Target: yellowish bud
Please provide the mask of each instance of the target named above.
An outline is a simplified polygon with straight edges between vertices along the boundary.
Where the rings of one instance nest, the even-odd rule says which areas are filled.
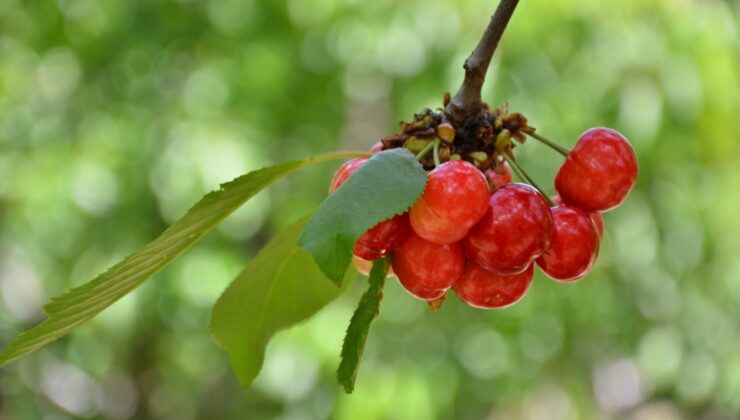
[[[436,133],[439,138],[444,141],[448,143],[453,142],[456,134],[456,130],[451,124],[447,123],[443,123],[438,125],[436,129]]]

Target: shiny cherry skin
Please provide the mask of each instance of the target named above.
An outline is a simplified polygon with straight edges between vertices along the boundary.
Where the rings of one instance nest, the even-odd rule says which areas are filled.
[[[493,168],[489,169],[485,171],[485,175],[487,179],[492,191],[494,191],[512,182],[512,174],[509,166],[507,162],[503,162],[502,166],[504,173],[502,174],[497,173]]]
[[[607,128],[594,128],[583,133],[556,175],[555,188],[565,203],[590,212],[610,210],[622,203],[635,184],[638,173],[638,166],[635,153],[629,142],[617,131]]]
[[[553,228],[552,215],[547,201],[536,189],[529,185],[520,183],[511,183],[495,191],[490,198],[487,212],[476,226],[470,232],[464,242],[466,253],[468,258],[487,270],[506,275],[518,274],[526,270],[528,266],[548,248]]]
[[[393,270],[402,286],[412,295],[423,300],[433,300],[442,297],[446,292],[462,275],[465,267],[465,259],[462,247],[459,243],[445,244],[436,244],[428,241],[419,236],[412,233],[400,245],[393,254],[392,264]]]
[[[522,273],[511,275],[503,275],[488,271],[473,262],[469,262],[462,277],[453,285],[453,289],[459,298],[471,306],[483,309],[505,308],[514,304],[521,300],[531,285],[534,274],[534,264],[530,264]]]
[[[581,209],[566,205],[552,208],[554,228],[550,245],[543,255],[535,261],[546,275],[555,280],[563,282],[569,282],[577,280],[585,276],[590,270],[595,262],[599,247],[599,235],[590,214]]]
[[[358,257],[368,261],[373,261],[381,258],[387,255],[400,244],[411,231],[407,214],[394,216],[394,217],[381,222],[363,234],[355,243],[353,250],[353,254]]]
[[[602,214],[599,212],[590,212],[590,216],[596,227],[600,238],[603,237],[604,231],[604,223]],[[564,204],[561,198],[558,195],[551,197],[552,201],[559,206],[563,206]]]
[[[397,215],[391,218],[381,222],[360,236],[354,245],[353,254],[362,259],[369,261],[373,261],[381,258],[387,255],[398,246],[410,231],[410,227],[407,214]],[[360,167],[367,159],[365,158],[358,158],[346,162],[338,169],[334,176],[330,185],[330,194],[340,187],[356,169]]]
[[[473,165],[465,161],[448,161],[439,166],[428,174],[428,181],[423,196],[414,204],[409,213],[411,225],[416,234],[429,241],[439,244],[447,244],[456,242],[463,239],[472,226],[476,224],[485,213],[490,192],[486,179],[482,172]]]

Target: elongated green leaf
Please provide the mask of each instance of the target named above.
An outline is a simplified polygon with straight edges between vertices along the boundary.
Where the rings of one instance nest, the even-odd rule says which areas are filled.
[[[354,243],[365,232],[380,222],[408,210],[423,194],[427,179],[426,174],[414,155],[405,149],[392,149],[375,155],[356,170],[320,207],[309,222],[299,240],[299,245],[313,255],[322,271],[336,284],[340,284],[350,262]]]
[[[222,295],[212,309],[210,329],[217,344],[227,352],[241,384],[247,387],[258,374],[263,362],[265,347],[272,336],[278,331],[293,325],[309,317],[337,297],[344,290],[334,286],[328,281],[309,254],[297,246],[297,239],[306,224],[307,218],[288,227],[273,238],[270,242],[249,264]],[[344,283],[348,284],[355,273],[350,273]]]
[[[387,272],[390,266],[389,257],[374,262],[369,278],[369,284],[368,289],[361,298],[357,308],[352,317],[344,339],[341,355],[341,361],[337,371],[337,380],[347,393],[353,393],[355,381],[371,324],[374,319],[379,315],[380,302]]]
[[[90,319],[141,284],[172,261],[204,236],[226,217],[258,192],[279,178],[298,169],[320,162],[333,159],[341,159],[363,155],[356,153],[336,153],[319,156],[301,161],[292,161],[254,171],[221,185],[220,189],[207,194],[180,219],[166,230],[156,239],[140,250],[132,254],[93,280],[54,299],[44,308],[49,317],[37,326],[19,335],[0,355],[0,366],[5,364],[53,341]]]

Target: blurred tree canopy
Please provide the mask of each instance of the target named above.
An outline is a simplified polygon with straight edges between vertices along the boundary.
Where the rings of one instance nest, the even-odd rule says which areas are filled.
[[[252,389],[240,389],[224,355],[210,339],[207,326],[210,307],[223,289],[277,229],[313,211],[324,198],[333,166],[327,165],[279,182],[229,218],[220,229],[158,276],[73,334],[0,370],[0,418],[285,418],[527,418],[723,419],[740,417],[740,218],[736,217],[740,201],[740,2],[716,0],[596,1],[522,1],[494,59],[483,97],[494,107],[507,102],[542,133],[569,146],[588,127],[606,125],[622,131],[636,147],[641,165],[638,186],[623,207],[605,215],[606,232],[595,271],[582,282],[562,287],[539,275],[526,299],[511,309],[488,312],[471,309],[452,297],[437,314],[409,296],[392,280],[386,288],[381,314],[372,331],[354,395],[344,395],[333,379],[343,334],[363,286],[360,282],[309,322],[278,335],[269,347],[264,368]],[[84,282],[161,232],[205,192],[242,173],[273,163],[335,149],[365,149],[424,107],[441,107],[443,93],[460,86],[463,60],[474,46],[496,4],[490,1],[226,0],[40,1],[2,0],[0,10],[0,344],[43,319],[41,305],[60,292]],[[561,157],[536,143],[518,148],[519,160],[549,191]]]

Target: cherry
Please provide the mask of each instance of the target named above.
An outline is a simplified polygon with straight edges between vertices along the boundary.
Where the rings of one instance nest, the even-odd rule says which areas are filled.
[[[442,297],[451,286],[463,273],[465,266],[465,261],[463,249],[459,243],[445,244],[438,244],[430,242],[419,236],[412,233],[400,245],[393,254],[392,267],[402,286],[412,295],[422,300],[433,300]]]
[[[511,275],[503,275],[488,271],[473,262],[469,262],[463,275],[453,286],[455,293],[465,302],[471,306],[484,309],[502,308],[510,306],[522,299],[531,284],[534,273],[534,264],[530,264],[522,273]]]
[[[504,173],[502,174],[497,173],[493,168],[486,170],[485,175],[492,190],[494,191],[512,182],[512,176],[510,168],[507,162],[503,162],[502,166]]]
[[[603,237],[604,231],[604,223],[602,214],[599,212],[590,212],[590,216],[594,223],[596,227],[599,234],[599,237]],[[551,197],[552,201],[562,207],[564,204],[561,198],[558,195]]]
[[[407,213],[402,215],[397,215],[389,219],[382,221],[359,237],[355,243],[353,251],[354,255],[364,260],[371,261],[379,259],[387,255],[400,244],[400,243],[410,231]],[[330,185],[330,194],[340,187],[356,169],[360,167],[367,159],[365,158],[358,158],[346,162],[338,169],[334,176]]]
[[[634,150],[626,138],[616,131],[608,128],[594,128],[583,133],[557,173],[554,186],[565,203],[589,211],[606,211],[620,205],[634,186],[638,173],[638,165]]]
[[[487,212],[476,226],[471,230],[464,243],[468,258],[487,270],[507,275],[520,273],[526,270],[528,266],[546,250],[549,245],[553,227],[552,215],[547,201],[536,189],[527,184],[511,183],[495,191],[490,198]]]
[[[370,261],[376,260],[385,256],[391,251],[396,248],[407,235],[411,231],[407,214],[394,216],[394,217],[381,222],[363,234],[355,243],[353,250],[353,254],[358,257]]]
[[[341,165],[339,169],[335,173],[329,187],[329,193],[330,195],[340,187],[354,171],[366,161],[369,159],[367,158],[356,158],[348,161]]]
[[[459,241],[467,234],[469,230],[485,214],[489,193],[489,188],[485,177],[482,172],[473,165],[465,161],[449,161],[439,166],[428,174],[428,181],[423,195],[411,209],[409,213],[411,225],[416,234],[429,241],[439,244],[447,244]]]
[[[599,245],[599,236],[591,216],[583,210],[567,205],[552,208],[554,229],[550,246],[541,257],[535,260],[544,273],[553,279],[564,282],[573,281],[581,278],[589,272],[597,256]]]

